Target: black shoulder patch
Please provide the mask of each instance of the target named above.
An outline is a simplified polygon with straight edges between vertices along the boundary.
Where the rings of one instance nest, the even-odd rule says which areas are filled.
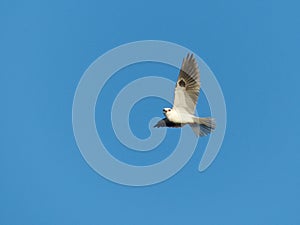
[[[185,81],[184,80],[180,80],[178,83],[180,87],[185,87],[186,85]]]

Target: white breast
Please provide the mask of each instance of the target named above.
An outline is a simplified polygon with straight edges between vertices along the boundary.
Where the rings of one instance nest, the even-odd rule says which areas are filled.
[[[174,109],[172,109],[172,111],[167,113],[166,116],[171,122],[184,124],[189,123],[193,123],[193,119],[191,115],[184,113],[185,114],[179,113]]]

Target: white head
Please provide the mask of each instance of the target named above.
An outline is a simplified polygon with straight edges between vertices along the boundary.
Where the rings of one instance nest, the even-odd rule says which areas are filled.
[[[163,108],[163,114],[165,115],[169,114],[172,110],[171,108]]]

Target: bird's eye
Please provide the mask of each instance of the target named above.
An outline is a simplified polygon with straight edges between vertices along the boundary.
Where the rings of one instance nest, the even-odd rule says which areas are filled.
[[[172,109],[168,109],[169,113],[171,110]]]

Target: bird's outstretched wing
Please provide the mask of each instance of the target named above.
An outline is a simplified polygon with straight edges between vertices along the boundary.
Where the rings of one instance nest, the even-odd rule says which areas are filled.
[[[172,127],[177,128],[183,126],[179,123],[174,123],[170,121],[166,118],[165,118],[161,120],[153,127],[158,127],[156,128],[163,127]]]
[[[188,54],[183,60],[178,79],[176,83],[174,99],[173,107],[179,112],[183,113],[194,114],[199,94],[200,88],[200,74],[197,62],[193,55]]]

